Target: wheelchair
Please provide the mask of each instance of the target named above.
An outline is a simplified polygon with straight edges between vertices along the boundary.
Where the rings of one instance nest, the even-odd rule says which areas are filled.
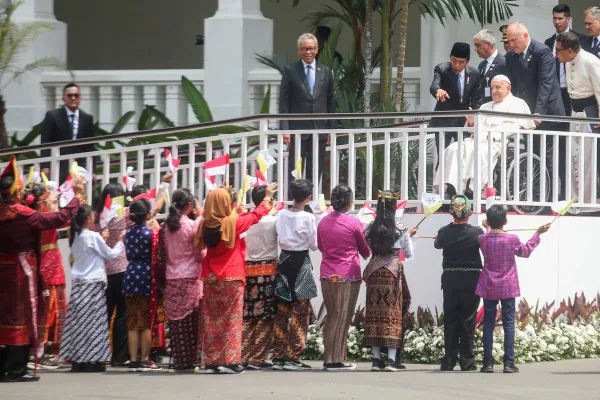
[[[525,138],[521,137],[519,141],[519,155],[518,160],[515,160],[515,144],[514,140],[508,140],[506,148],[506,163],[507,167],[506,178],[506,182],[500,182],[501,176],[501,156],[497,159],[493,178],[494,186],[499,193],[502,184],[506,184],[506,200],[527,201],[527,184],[528,180],[527,171],[528,156]],[[549,201],[551,196],[550,192],[551,184],[551,180],[550,173],[547,166],[543,172],[541,158],[538,154],[532,154],[532,180],[533,187],[532,200],[538,202]],[[511,205],[511,209],[520,214],[536,215],[544,211],[546,206]],[[545,198],[541,199],[540,188],[542,179],[545,179],[545,185],[546,189]],[[518,165],[518,175],[519,185],[515,188],[514,172]]]

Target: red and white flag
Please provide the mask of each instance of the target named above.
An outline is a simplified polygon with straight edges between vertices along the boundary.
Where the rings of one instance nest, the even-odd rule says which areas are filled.
[[[205,169],[204,171],[204,180],[207,191],[207,193],[215,189],[215,180],[214,176],[209,175],[207,171]]]
[[[57,190],[60,195],[59,202],[59,206],[62,208],[66,206],[74,197],[74,190],[73,192],[74,180],[72,175],[68,175],[65,181]]]
[[[156,198],[156,188],[153,188],[150,192],[141,194],[135,197],[133,200],[143,199],[147,199],[151,204],[153,208],[154,207]]]
[[[129,166],[128,168],[127,166],[126,172],[122,179],[123,183],[125,186],[127,191],[131,191],[136,182],[136,179],[132,177],[131,176],[134,170],[133,167]]]
[[[102,229],[106,228],[106,227],[112,218],[111,218],[113,214],[111,211],[112,199],[110,195],[107,195],[104,205],[104,207],[100,215],[99,220],[99,224]]]
[[[368,201],[366,201],[358,212],[357,217],[363,222],[369,222],[374,220],[376,215],[375,211],[373,209]]]
[[[254,185],[252,185],[253,187],[267,184],[267,180],[263,173],[258,169],[255,169],[256,177],[256,181]]]
[[[165,149],[165,156],[168,163],[169,169],[170,169],[172,174],[176,173],[179,167],[181,161],[179,158],[175,159],[172,156],[171,150]]]
[[[74,180],[72,175],[68,175],[65,181],[58,189],[58,193],[62,193],[72,189],[74,185]]]
[[[397,218],[401,218],[407,205],[407,200],[403,200],[405,201],[398,202],[397,205],[395,216]]]
[[[225,155],[206,162],[202,164],[206,173],[211,176],[222,175],[226,174],[228,166],[230,162],[230,158],[229,154]]]

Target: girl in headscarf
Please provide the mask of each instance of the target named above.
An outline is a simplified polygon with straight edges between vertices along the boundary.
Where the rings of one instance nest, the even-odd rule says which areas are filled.
[[[245,244],[243,238],[245,232],[271,211],[271,202],[277,184],[270,184],[263,202],[253,211],[239,214],[235,212],[232,197],[227,189],[221,188],[209,192],[205,203],[204,216],[196,235],[196,246],[208,249],[202,265],[202,279],[205,283],[206,302],[203,310],[205,331],[204,354],[207,373],[240,373],[244,371],[244,367],[240,365],[243,321],[243,299],[245,283]]]
[[[409,259],[412,255],[412,244],[410,239],[417,231],[416,227],[408,229],[402,225],[396,224],[395,217],[397,202],[399,195],[387,190],[379,193],[375,220],[366,229],[365,237],[373,255],[363,274],[367,287],[364,338],[364,345],[372,347],[373,357],[372,371],[385,371],[394,372],[405,368],[396,357],[398,350],[402,347],[403,329],[403,265],[398,255],[401,248],[405,257]],[[381,358],[381,346],[388,347],[388,360],[384,363]]]

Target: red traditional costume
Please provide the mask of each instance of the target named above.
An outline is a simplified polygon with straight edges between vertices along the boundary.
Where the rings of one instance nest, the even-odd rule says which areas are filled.
[[[65,224],[77,211],[79,200],[75,198],[59,212],[43,213],[35,211],[17,202],[15,194],[22,190],[22,185],[14,156],[1,175],[0,180],[8,175],[14,177],[14,182],[11,187],[0,192],[4,201],[0,202],[0,344],[7,347],[0,352],[0,366],[6,361],[7,371],[0,370],[0,380],[6,372],[8,379],[17,379],[27,373],[26,366],[30,346],[35,347],[38,342],[38,296],[44,283],[39,278],[38,253],[41,230],[55,229]]]

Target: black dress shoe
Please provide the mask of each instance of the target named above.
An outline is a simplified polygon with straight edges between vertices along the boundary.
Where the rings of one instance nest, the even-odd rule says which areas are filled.
[[[489,364],[487,365],[483,365],[483,366],[480,370],[481,373],[493,373],[494,371],[493,369],[493,365]]]
[[[106,372],[106,366],[104,362],[89,362],[91,363],[87,363],[87,372]]]
[[[469,371],[473,371],[477,370],[477,368],[475,364],[467,364],[469,365],[461,366],[461,371],[467,372]]]
[[[71,365],[71,372],[78,373],[83,372],[87,372],[87,367],[86,363],[82,363],[72,362]]]
[[[519,371],[519,369],[514,364],[510,365],[505,363],[503,371],[505,373],[518,373]]]
[[[454,365],[451,365],[447,363],[442,363],[440,367],[440,370],[446,372],[453,371],[454,369]]]
[[[13,375],[7,374],[5,378],[4,379],[5,382],[34,382],[39,381],[40,377],[38,375],[34,375],[28,372],[23,375]]]

